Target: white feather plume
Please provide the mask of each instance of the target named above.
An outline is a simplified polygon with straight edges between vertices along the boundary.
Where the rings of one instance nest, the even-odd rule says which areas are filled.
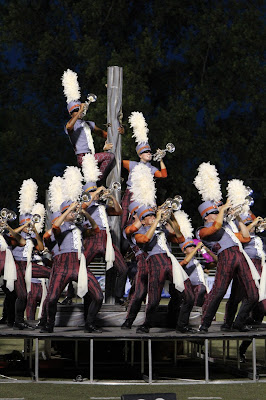
[[[101,173],[101,172],[98,166],[98,162],[92,154],[87,153],[83,158],[82,163],[82,169],[85,182],[97,182]]]
[[[228,181],[227,190],[227,196],[231,203],[232,207],[235,207],[241,204],[245,203],[245,199],[248,195],[249,193],[247,189],[242,180],[234,179],[230,180],[232,181]],[[247,212],[249,208],[248,204],[247,206],[244,206],[243,213]]]
[[[64,71],[62,78],[61,77],[63,88],[64,86],[64,94],[66,98],[67,104],[71,101],[78,100],[80,99],[80,89],[78,81],[78,74],[69,69],[66,70],[68,71]]]
[[[183,211],[184,210],[180,210],[173,213],[177,222],[180,228],[181,233],[182,233],[185,238],[191,238],[194,236],[193,231],[191,220],[188,215],[188,214]]]
[[[66,168],[63,176],[64,180],[63,192],[64,196],[64,201],[77,201],[82,192],[82,180],[83,178],[81,172],[79,168],[74,166],[67,166]]]
[[[149,167],[142,163],[140,163],[134,167],[131,173],[132,186],[130,190],[132,193],[132,201],[136,201],[143,205],[156,206],[156,192],[155,181],[153,176]]]
[[[213,200],[219,202],[222,198],[222,194],[220,186],[220,179],[216,167],[209,162],[205,163],[204,161],[198,168],[198,173],[193,182],[198,191],[202,198],[202,201]]]
[[[19,210],[20,214],[31,213],[31,211],[37,199],[37,193],[38,187],[36,183],[30,178],[31,179],[24,180],[19,191],[19,201],[18,199],[19,205]]]
[[[49,185],[48,194],[48,204],[50,209],[53,213],[56,212],[60,211],[60,205],[63,203],[64,199],[63,193],[64,179],[61,177],[54,176],[52,180]]]
[[[133,128],[133,133],[132,137],[134,137],[137,144],[143,143],[144,142],[148,142],[148,137],[147,135],[149,131],[148,127],[142,112],[139,112],[136,111],[132,112],[128,119],[131,128]]]
[[[31,215],[32,213],[32,215],[36,214],[40,215],[41,219],[40,222],[35,224],[36,229],[39,234],[42,230],[43,230],[45,218],[45,215],[46,211],[44,205],[40,203],[36,203],[32,209]]]

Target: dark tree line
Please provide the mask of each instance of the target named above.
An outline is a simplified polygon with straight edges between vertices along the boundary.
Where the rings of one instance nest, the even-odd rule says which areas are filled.
[[[265,37],[265,11],[263,1],[197,0],[164,0],[131,1],[125,0],[64,0],[15,0],[1,2],[1,34],[0,147],[1,151],[0,176],[0,207],[16,208],[19,188],[24,179],[33,178],[39,186],[39,201],[44,202],[45,191],[53,175],[61,175],[66,165],[75,165],[76,161],[72,148],[63,130],[63,124],[68,118],[61,80],[62,72],[68,68],[78,72],[83,100],[89,91],[98,94],[98,101],[90,107],[89,117],[104,129],[106,122],[106,79],[108,66],[117,65],[123,67],[124,82],[123,89],[123,114],[126,133],[123,138],[123,158],[136,159],[135,146],[127,120],[132,111],[142,111],[148,123],[150,141],[153,148],[163,148],[169,141],[176,145],[176,152],[165,159],[169,173],[168,179],[158,182],[158,202],[179,193],[184,199],[184,208],[198,224],[197,206],[201,199],[192,183],[198,166],[202,161],[209,161],[216,166],[220,174],[224,194],[228,179],[236,178],[241,179],[255,191],[254,213],[263,214],[266,194],[265,141],[265,67],[263,62]],[[97,151],[101,150],[102,142],[95,138]]]

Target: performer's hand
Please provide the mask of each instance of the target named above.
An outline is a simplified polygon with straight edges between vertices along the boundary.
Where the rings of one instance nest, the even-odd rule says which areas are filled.
[[[223,210],[224,211],[230,208],[232,204],[231,203],[230,199],[227,199],[226,203],[221,206],[220,205],[220,210]]]
[[[201,242],[199,242],[196,246],[197,249],[200,249],[204,247],[204,244]]]
[[[256,226],[261,220],[262,222],[263,218],[259,216],[257,217],[256,217],[254,221],[253,221]]]
[[[158,209],[156,215],[156,219],[159,220],[160,220],[162,215],[163,211],[162,209]]]
[[[82,112],[84,110],[85,104],[86,103],[81,103],[79,110],[79,112]]]
[[[69,207],[69,211],[71,211],[75,209],[77,207],[78,203],[77,201],[73,202]]]
[[[92,192],[91,193],[91,198],[92,200],[97,199],[98,196],[101,191],[107,189],[103,186],[101,186],[97,188],[96,191]]]
[[[106,143],[105,141],[105,144],[103,148],[104,151],[107,151],[113,148],[113,144],[111,143]]]
[[[124,128],[121,124],[118,128],[118,132],[121,134],[124,134],[125,132]]]
[[[102,190],[106,190],[107,189],[103,186],[101,186],[97,188],[95,192],[92,192],[92,196],[94,194],[95,195],[102,191]]]

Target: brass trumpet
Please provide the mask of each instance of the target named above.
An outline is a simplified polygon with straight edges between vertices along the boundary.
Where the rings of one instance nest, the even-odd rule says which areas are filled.
[[[246,206],[252,206],[254,203],[254,201],[252,197],[250,196],[246,196],[245,201],[241,204],[238,205],[234,207],[230,207],[227,212],[226,217],[227,220],[231,221],[237,217],[237,216],[243,212],[243,208]]]
[[[83,213],[82,212],[82,204],[91,200],[91,196],[89,192],[84,191],[81,195],[78,201],[78,205],[77,206],[74,214],[75,216],[73,222],[78,225],[83,223],[85,221],[85,217]]]
[[[167,198],[164,203],[160,206],[157,208],[163,210],[162,212],[161,219],[159,223],[159,226],[165,225],[170,218],[172,213],[181,209],[183,200],[181,196],[180,195],[176,195],[173,199],[171,198]]]
[[[15,212],[6,208],[3,208],[0,213],[0,234],[4,233],[5,229],[6,229],[6,225],[8,221],[12,222],[13,221],[17,218],[17,216]]]
[[[40,222],[41,220],[41,216],[39,214],[35,214],[31,217],[28,227],[29,228],[28,233],[33,233],[33,228],[35,224]]]
[[[74,221],[73,219],[74,224],[78,225],[82,224],[85,220],[85,217],[83,213],[82,215],[81,209],[80,209],[76,211],[75,214]]]
[[[3,208],[0,213],[1,220],[12,221],[14,221],[17,217],[16,213],[13,211],[6,208]]]
[[[80,200],[81,204],[85,202],[89,202],[91,200],[91,196],[89,192],[85,192],[85,190],[80,197]]]
[[[177,195],[173,198],[172,203],[172,210],[175,211],[179,211],[182,207],[183,198],[179,195]]]
[[[105,189],[102,189],[99,194],[99,200],[102,201],[107,201],[109,196],[115,191],[119,191],[121,190],[121,186],[120,182],[114,181],[109,188]]]
[[[166,148],[164,150],[158,149],[154,155],[153,153],[153,160],[156,161],[160,161],[165,157],[166,153],[166,152],[173,153],[175,151],[175,147],[172,143],[168,143],[166,146]]]
[[[264,220],[259,221],[256,227],[256,231],[257,233],[261,233],[264,232],[265,228],[266,230],[266,218],[262,219]]]
[[[90,103],[95,102],[97,100],[97,96],[94,94],[91,93],[87,95],[87,99],[84,104],[85,104],[84,107],[81,117],[84,118],[88,111],[88,110]]]

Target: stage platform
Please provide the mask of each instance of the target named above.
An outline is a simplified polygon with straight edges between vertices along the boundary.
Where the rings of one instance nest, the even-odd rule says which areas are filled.
[[[40,358],[40,341],[50,344],[54,342],[65,342],[74,344],[75,352],[72,362],[78,365],[81,351],[83,360],[87,359],[88,370],[87,378],[78,383],[96,384],[105,383],[104,379],[99,378],[99,371],[95,379],[94,373],[95,365],[99,360],[95,362],[100,348],[104,349],[108,342],[109,349],[116,348],[116,344],[123,342],[123,354],[119,359],[120,367],[134,366],[140,369],[140,380],[128,378],[122,382],[132,384],[143,383],[143,380],[149,384],[164,383],[170,384],[187,383],[191,384],[198,383],[236,383],[235,379],[219,380],[212,380],[210,376],[210,366],[224,363],[224,370],[235,369],[236,375],[244,381],[256,382],[257,380],[264,381],[264,376],[257,373],[257,356],[256,345],[258,341],[264,340],[264,354],[259,353],[259,357],[263,359],[265,366],[266,352],[266,324],[247,332],[225,332],[220,330],[221,324],[214,321],[208,333],[202,334],[198,332],[194,334],[186,334],[178,333],[173,329],[158,327],[151,328],[149,334],[137,333],[135,324],[131,330],[123,330],[117,326],[103,326],[103,332],[99,334],[84,333],[83,328],[78,326],[56,327],[53,333],[41,333],[37,330],[14,330],[5,326],[0,326],[0,344],[2,339],[23,339],[28,347],[28,354],[32,371],[32,379],[40,383],[39,374],[40,362],[44,363]],[[230,342],[235,341],[240,342],[248,339],[252,339],[252,359],[248,368],[244,369],[240,362],[238,352],[229,363]],[[185,358],[189,360],[196,366],[202,370],[203,375],[202,379],[196,379],[192,372],[190,377],[183,379],[173,376],[173,371],[178,371],[178,367],[183,368]],[[212,357],[211,350],[213,341],[221,341],[222,355],[218,361]],[[159,362],[153,356],[167,349],[173,352],[173,357]],[[117,363],[115,358],[102,363],[103,367],[108,367],[114,370]],[[170,376],[162,377],[166,362],[171,370]],[[111,383],[122,383],[119,377],[107,381]],[[56,383],[67,383],[66,380],[56,379]],[[155,365],[158,372],[156,377],[152,372]],[[264,367],[260,362],[260,367],[264,372]],[[119,347],[117,351],[122,351]],[[73,379],[69,382],[73,383]]]

